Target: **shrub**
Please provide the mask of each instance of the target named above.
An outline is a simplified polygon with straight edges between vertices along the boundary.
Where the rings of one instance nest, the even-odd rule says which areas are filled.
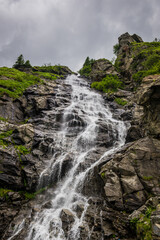
[[[84,63],[82,68],[79,70],[79,74],[84,76],[88,77],[92,69],[92,66],[95,61],[94,59],[89,59],[91,58],[87,57]]]
[[[113,53],[116,55],[118,55],[118,52],[120,48],[120,45],[118,43],[114,45],[113,48]]]
[[[130,221],[132,227],[136,232],[138,239],[152,240],[152,234],[151,219],[150,221],[151,213],[156,209],[154,209],[150,207],[148,208],[147,209],[145,213],[140,215],[139,218],[135,218]]]
[[[32,67],[29,60],[28,59],[25,63],[23,55],[21,54],[17,59],[14,65],[13,64],[13,68],[18,69],[31,68]]]
[[[101,80],[103,81],[98,82],[94,82],[91,84],[91,88],[94,88],[100,91],[102,91],[106,93],[113,92],[117,91],[118,88],[122,88],[122,83],[119,79],[118,76],[110,74],[109,75],[105,75],[107,76]]]
[[[118,104],[124,106],[128,103],[128,102],[120,98],[115,98],[114,101]]]

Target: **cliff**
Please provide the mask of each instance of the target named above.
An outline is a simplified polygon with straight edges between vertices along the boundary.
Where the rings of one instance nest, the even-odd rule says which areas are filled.
[[[115,119],[124,121],[128,126],[126,144],[115,154],[105,158],[94,168],[93,172],[88,176],[82,191],[85,195],[90,197],[89,205],[85,213],[85,220],[92,229],[90,239],[100,239],[103,232],[103,239],[160,239],[160,214],[159,210],[160,198],[160,165],[159,161],[160,155],[160,120],[159,116],[160,104],[160,42],[145,43],[137,34],[132,35],[125,33],[119,37],[117,52],[117,58],[114,65],[106,59],[90,60],[79,72],[87,78],[93,90],[102,94],[105,104],[110,107]],[[71,86],[65,83],[65,76],[72,73],[67,67],[51,68],[34,67],[31,73],[12,72],[8,69],[3,70],[0,76],[0,157],[0,205],[1,209],[0,218],[0,239],[8,239],[13,233],[12,229],[26,217],[25,224],[26,228],[33,219],[35,213],[39,211],[35,206],[38,198],[40,202],[48,189],[54,187],[59,178],[57,173],[52,176],[52,181],[48,180],[47,173],[43,183],[39,184],[39,178],[46,165],[56,150],[56,135],[63,125],[63,113],[70,103],[71,97]],[[96,143],[99,150],[88,157],[88,164],[100,155],[102,148],[107,147],[112,147],[114,141],[105,122],[101,122],[99,133]],[[61,215],[64,230],[66,237],[74,220],[72,213],[64,209]],[[72,131],[70,135],[70,140],[80,129],[85,127],[82,116],[74,117],[70,115],[68,121],[75,118],[79,126],[72,122]],[[72,165],[72,158],[69,153],[61,167],[61,179],[65,176],[68,170]],[[86,227],[81,226],[81,239],[88,239],[88,233]],[[26,236],[25,227],[13,239],[24,239]],[[49,209],[50,205],[49,200],[42,208]],[[83,207],[79,205],[77,209],[79,215]],[[23,89],[19,87],[19,82],[23,83]],[[15,73],[14,85],[12,80]],[[49,192],[45,197],[49,199]],[[103,134],[107,131],[107,137]],[[40,194],[40,198],[36,197]]]

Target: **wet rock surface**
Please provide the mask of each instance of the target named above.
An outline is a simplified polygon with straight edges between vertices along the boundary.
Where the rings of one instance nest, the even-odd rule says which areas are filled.
[[[137,90],[133,93],[134,85],[132,75],[135,70],[131,68],[133,61],[130,50],[129,44],[134,42],[139,43],[143,40],[137,35],[130,35],[126,33],[119,38],[120,49],[118,54],[121,62],[121,74],[124,79],[125,89],[109,95],[103,93],[104,104],[111,109],[115,119],[130,123],[126,139],[126,145],[114,155],[104,157],[87,175],[84,182],[80,180],[77,188],[88,199],[86,205],[81,201],[77,201],[78,197],[84,200],[80,194],[73,199],[74,205],[74,213],[67,208],[63,208],[59,214],[62,224],[62,239],[90,239],[94,240],[101,239],[124,239],[128,240],[143,239],[139,232],[133,228],[132,222],[145,220],[147,210],[152,209],[149,218],[150,223],[151,239],[160,239],[160,184],[160,120],[159,116],[160,108],[160,76],[156,75],[145,77]],[[70,152],[61,156],[62,152],[74,141],[73,139],[83,132],[88,127],[85,110],[79,114],[79,108],[75,109],[71,114],[65,114],[65,110],[70,105],[72,92],[71,87],[63,79],[55,81],[45,81],[44,85],[30,87],[21,98],[13,101],[6,97],[0,99],[0,106],[1,116],[8,119],[8,122],[0,121],[0,133],[12,130],[11,135],[7,137],[7,143],[0,150],[0,187],[9,190],[0,194],[0,239],[5,240],[12,236],[15,226],[19,226],[18,234],[11,239],[18,240],[25,239],[28,228],[32,221],[44,211],[48,211],[54,207],[51,198],[55,200],[58,193],[53,191],[59,183],[68,176],[69,169],[73,168],[74,154]],[[86,161],[79,164],[75,173],[82,173],[85,169],[89,168],[99,159],[105,149],[111,149],[118,138],[117,132],[113,132],[112,124],[104,120],[102,111],[97,121],[96,138],[92,141],[79,136],[78,147],[85,150],[88,143],[92,148],[95,144],[96,148],[85,155]],[[108,60],[101,59],[96,61],[91,76],[92,81],[99,81],[108,74],[118,74]],[[43,193],[38,195],[35,200],[27,199],[24,193],[32,193],[36,191],[37,184],[39,189],[49,185],[51,187]],[[49,231],[53,239],[60,234],[54,218],[50,220]],[[57,146],[57,134],[64,126],[64,119],[67,127],[66,141],[64,145],[62,134],[61,141]],[[76,217],[84,219],[79,227],[79,238],[75,237],[73,227],[76,221]],[[128,102],[126,106],[120,106],[114,102],[114,98],[123,98]],[[26,154],[20,154],[15,146],[22,146],[31,150]],[[66,201],[62,196],[56,202],[57,208]],[[34,239],[36,231],[34,227],[30,239]],[[57,162],[50,163],[53,155]],[[82,101],[86,96],[84,92],[80,97]],[[42,173],[42,181],[38,182]],[[45,172],[45,166],[49,166]],[[22,123],[26,118],[27,122]]]
[[[3,233],[19,212],[22,205],[30,199],[25,199],[25,193],[26,191],[31,193],[36,191],[39,177],[46,164],[46,162],[52,156],[54,144],[53,137],[53,133],[62,126],[57,115],[69,105],[71,90],[70,86],[63,84],[61,79],[53,82],[49,81],[45,81],[44,85],[37,86],[27,89],[24,96],[18,100],[12,101],[9,99],[2,99],[0,106],[1,116],[7,118],[7,122],[0,121],[0,133],[12,131],[11,137],[7,138],[7,143],[0,148],[0,188],[7,189],[6,193],[2,191],[0,199],[1,210],[0,217],[0,238],[2,237]],[[20,153],[22,145],[28,150],[26,154],[25,152]],[[68,166],[68,165],[63,167],[63,173]],[[57,93],[57,88],[60,91]]]

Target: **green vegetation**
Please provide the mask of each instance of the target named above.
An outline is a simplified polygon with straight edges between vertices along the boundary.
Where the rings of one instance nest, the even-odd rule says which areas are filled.
[[[29,151],[25,146],[21,145],[15,145],[15,148],[20,155],[25,155],[30,153],[30,149]]]
[[[17,59],[14,65],[13,64],[13,68],[17,69],[21,69],[22,70],[26,68],[32,68],[32,67],[29,60],[28,59],[25,63],[23,55],[21,54]]]
[[[143,180],[149,181],[153,180],[153,176],[143,176]]]
[[[8,119],[4,118],[5,117],[0,117],[0,121],[8,122]]]
[[[33,199],[39,194],[40,194],[46,190],[46,186],[45,188],[43,188],[33,193],[28,192],[24,191],[20,191],[19,194],[27,200]],[[9,198],[8,193],[11,192],[16,192],[14,191],[9,189],[1,188],[0,189],[0,198],[5,198],[3,199],[8,200]]]
[[[105,172],[102,172],[101,175],[102,178],[105,178]]]
[[[113,48],[113,53],[116,55],[118,55],[118,52],[120,48],[120,45],[118,43],[114,45]]]
[[[34,75],[25,73],[13,68],[2,67],[1,69],[0,67],[0,96],[2,96],[5,94],[14,99],[20,97],[23,93],[29,86],[37,84],[42,83],[42,80],[38,77]]]
[[[124,106],[128,103],[128,102],[120,98],[115,98],[114,101],[118,104]]]
[[[110,75],[106,75],[106,77],[101,80],[103,81],[98,82],[94,82],[91,84],[91,88],[94,88],[100,91],[102,91],[106,93],[110,93],[115,92],[119,89],[117,88],[122,88],[122,83],[119,79],[117,75],[116,75],[108,74]]]
[[[8,139],[12,134],[13,132],[13,130],[8,130],[10,131],[2,132],[0,134],[0,145],[4,147],[4,148],[8,146],[8,144],[12,141]]]
[[[53,74],[57,75],[58,78],[64,78],[64,75],[68,74],[69,72],[72,73],[68,67],[60,65],[50,66],[52,65],[44,65],[40,67],[38,66],[36,66],[32,69],[33,71],[38,73],[39,72],[40,74],[45,73],[51,73],[52,74],[51,75],[48,75],[49,76],[54,76]],[[43,77],[46,77],[46,75],[43,75]]]
[[[95,61],[94,59],[89,59],[91,58],[87,57],[83,65],[83,66],[79,71],[79,73],[80,75],[88,77],[92,69],[92,66]]]
[[[5,200],[8,200],[8,194],[9,192],[13,192],[13,191],[8,189],[0,188],[0,198],[5,198]]]
[[[33,193],[25,192],[21,192],[22,194],[25,198],[26,199],[31,200],[29,199],[33,199],[39,194],[40,194],[46,190],[46,186],[45,188],[43,188]]]
[[[145,214],[142,214],[138,217],[140,218],[135,218],[130,221],[132,227],[135,232],[136,230],[136,232],[138,239],[145,240],[152,240],[152,236],[151,219],[150,221],[151,213],[156,209],[154,209],[150,207],[146,210]]]
[[[59,78],[63,78],[63,75],[60,75],[46,72],[36,72],[36,73],[38,76],[46,79],[55,80]]]
[[[141,43],[132,43],[131,46],[132,51],[134,60],[133,59],[132,69],[135,69],[136,71],[137,65],[140,69],[141,67],[141,70],[133,74],[133,78],[136,82],[141,83],[142,79],[146,76],[156,74],[160,74],[160,42],[145,42]]]

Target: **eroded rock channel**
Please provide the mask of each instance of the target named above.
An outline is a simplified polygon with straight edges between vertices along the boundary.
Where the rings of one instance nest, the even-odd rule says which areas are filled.
[[[102,215],[102,207],[106,205],[102,179],[98,174],[100,169],[99,166],[112,154],[121,148],[125,142],[126,133],[127,128],[124,122],[114,118],[109,108],[105,103],[101,95],[90,89],[87,82],[74,75],[70,75],[56,90],[56,95],[47,99],[40,96],[35,92],[41,90],[28,90],[27,97],[31,107],[28,111],[32,116],[25,128],[34,126],[34,138],[32,155],[29,157],[35,159],[34,166],[35,170],[35,177],[26,163],[23,168],[24,173],[28,174],[27,181],[33,183],[33,179],[37,182],[38,176],[38,190],[49,187],[45,192],[36,197],[36,200],[30,201],[31,206],[29,215],[26,202],[22,209],[14,219],[15,228],[9,239],[87,239],[89,235],[91,239],[103,238],[107,231]],[[15,141],[20,140],[19,129],[14,133],[16,134]],[[8,238],[6,234],[2,239]],[[8,232],[11,231],[12,223]],[[45,108],[48,103],[48,109]],[[34,95],[34,100],[31,96]],[[34,111],[37,111],[36,116]],[[25,159],[25,161],[32,161]]]

